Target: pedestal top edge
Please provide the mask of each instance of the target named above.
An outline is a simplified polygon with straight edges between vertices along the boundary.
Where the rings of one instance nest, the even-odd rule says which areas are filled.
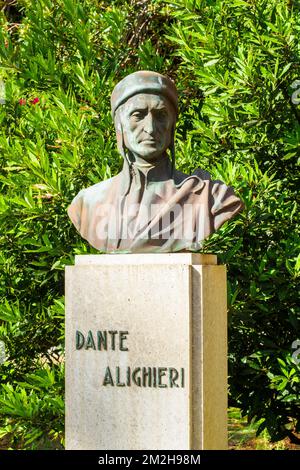
[[[153,264],[177,264],[200,265],[217,265],[217,256],[212,254],[186,253],[145,253],[141,254],[110,254],[88,255],[75,255],[75,265],[120,265]]]

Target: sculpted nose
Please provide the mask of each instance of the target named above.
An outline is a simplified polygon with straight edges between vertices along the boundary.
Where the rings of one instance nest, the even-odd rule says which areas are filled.
[[[150,113],[145,117],[144,126],[144,131],[151,135],[154,133],[155,127],[154,121],[153,117],[151,113]]]

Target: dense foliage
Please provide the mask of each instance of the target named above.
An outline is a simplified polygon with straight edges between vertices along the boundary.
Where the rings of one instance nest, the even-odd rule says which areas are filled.
[[[63,442],[63,377],[64,265],[73,263],[74,254],[95,252],[78,235],[68,219],[66,209],[75,194],[82,188],[114,175],[120,170],[122,162],[116,148],[114,130],[110,114],[109,99],[112,88],[125,74],[142,69],[155,70],[173,77],[179,89],[181,116],[177,127],[176,150],[177,167],[187,173],[199,166],[237,189],[245,203],[245,211],[207,241],[204,251],[218,253],[220,261],[228,264],[230,403],[241,408],[244,414],[260,422],[259,432],[266,427],[274,441],[289,435],[294,441],[300,430],[299,365],[291,343],[300,338],[297,282],[300,269],[297,193],[300,147],[300,6],[292,0],[123,0],[21,0],[0,2],[0,78],[5,87],[0,85],[0,265],[0,338],[5,344],[7,359],[0,367],[0,437],[7,437],[11,448],[58,448]]]

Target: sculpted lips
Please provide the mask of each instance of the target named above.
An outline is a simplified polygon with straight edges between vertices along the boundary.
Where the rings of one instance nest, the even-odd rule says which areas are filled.
[[[155,139],[151,137],[144,137],[146,138],[142,138],[140,142],[143,143],[156,143],[156,139]]]

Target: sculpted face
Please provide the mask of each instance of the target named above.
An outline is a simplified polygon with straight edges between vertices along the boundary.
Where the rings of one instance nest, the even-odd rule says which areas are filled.
[[[128,99],[122,107],[120,111],[120,117],[123,129],[124,143],[127,148],[137,156],[149,162],[154,161],[160,157],[167,149],[171,143],[172,135],[172,130],[176,117],[175,112],[172,106],[165,97],[159,95],[143,93],[144,94],[138,94]]]

